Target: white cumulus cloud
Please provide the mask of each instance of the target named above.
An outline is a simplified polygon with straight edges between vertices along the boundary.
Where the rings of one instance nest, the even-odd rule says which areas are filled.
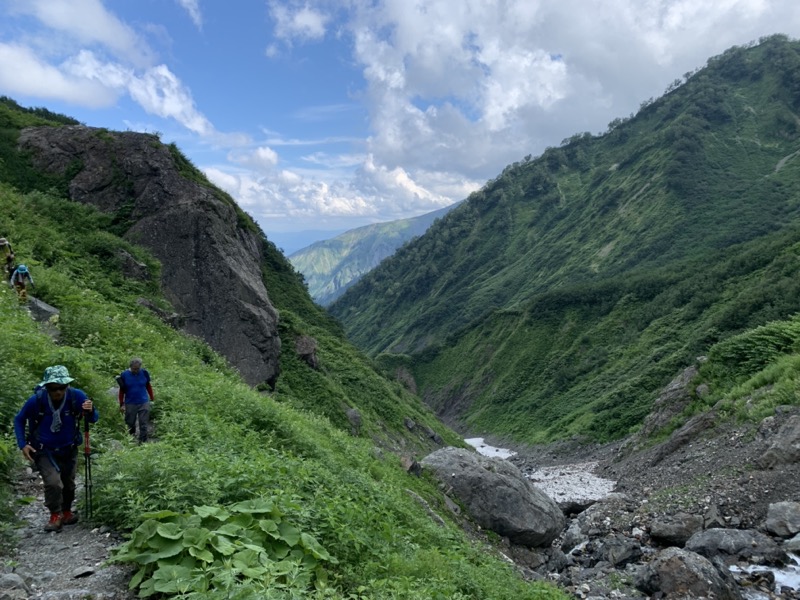
[[[274,33],[277,38],[285,40],[297,40],[302,41],[322,39],[326,32],[326,25],[329,20],[328,16],[320,10],[316,10],[307,4],[295,6],[281,2],[273,1],[269,3],[270,14],[275,23]]]
[[[143,67],[153,63],[155,56],[145,40],[130,27],[108,11],[100,0],[10,0],[12,9],[20,13],[29,14],[35,17],[44,25],[55,31],[68,35],[81,44],[96,44],[105,47],[116,56],[139,67]]]
[[[278,164],[279,156],[274,150],[267,146],[261,146],[251,150],[241,150],[233,151],[228,154],[228,159],[233,162],[255,169],[257,171],[262,171],[269,172]]]
[[[0,88],[7,94],[16,94],[61,99],[71,103],[98,108],[114,105],[119,95],[117,90],[103,84],[59,68],[44,62],[28,48],[14,44],[0,44]]]

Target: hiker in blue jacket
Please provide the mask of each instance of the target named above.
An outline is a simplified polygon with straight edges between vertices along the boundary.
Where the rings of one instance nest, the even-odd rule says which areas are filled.
[[[149,419],[151,404],[154,400],[154,393],[150,381],[150,376],[147,370],[143,368],[142,358],[132,358],[130,362],[130,368],[122,372],[117,378],[119,386],[118,398],[120,407],[120,411],[124,413],[124,418],[130,434],[135,436],[138,422],[139,433],[138,438],[140,443],[146,442],[148,438]]]
[[[83,391],[69,385],[73,380],[65,366],[57,365],[46,368],[42,381],[36,387],[36,392],[28,398],[13,420],[17,444],[26,459],[32,462],[41,475],[44,483],[45,504],[50,512],[50,519],[44,527],[45,531],[60,531],[63,525],[75,524],[78,520],[78,514],[71,511],[75,495],[75,482],[81,419],[87,414],[91,423],[98,422],[99,415],[92,402]]]

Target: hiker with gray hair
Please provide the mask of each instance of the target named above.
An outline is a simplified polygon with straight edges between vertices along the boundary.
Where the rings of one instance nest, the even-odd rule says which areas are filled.
[[[17,444],[26,460],[33,462],[43,479],[45,503],[50,512],[50,519],[44,527],[45,531],[60,531],[63,525],[75,524],[79,515],[71,510],[75,495],[75,482],[78,447],[81,441],[80,426],[82,418],[87,417],[90,423],[98,422],[99,415],[90,398],[82,390],[69,386],[74,380],[64,365],[56,365],[46,368],[42,381],[36,386],[36,392],[28,398],[14,419],[14,427]]]
[[[124,413],[124,418],[130,434],[135,437],[138,423],[138,439],[140,443],[146,442],[148,438],[149,419],[151,404],[154,400],[154,393],[150,381],[150,376],[147,370],[142,367],[142,359],[137,357],[131,359],[129,368],[121,373],[116,379],[119,386],[118,398],[120,407],[120,412]]]

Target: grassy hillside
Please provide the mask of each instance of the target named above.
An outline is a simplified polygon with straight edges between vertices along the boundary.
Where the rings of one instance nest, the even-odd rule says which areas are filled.
[[[442,413],[465,422],[470,428],[537,443],[573,435],[605,440],[621,437],[637,427],[662,385],[716,342],[772,319],[784,319],[800,309],[796,274],[800,219],[800,168],[798,114],[800,110],[800,44],[778,36],[753,47],[730,49],[657,100],[645,103],[635,117],[615,121],[604,136],[579,134],[539,157],[510,165],[503,173],[354,286],[330,310],[343,321],[351,339],[390,368],[411,370],[426,400]]]
[[[348,231],[331,239],[315,243],[290,255],[289,258],[295,268],[303,274],[308,285],[309,294],[322,306],[326,306],[342,295],[346,289],[375,267],[385,258],[392,255],[400,246],[425,232],[434,220],[447,214],[453,207],[446,208],[413,218],[370,225]]]
[[[35,296],[60,309],[58,320],[37,325],[9,288],[0,286],[0,494],[8,500],[10,476],[23,462],[11,435],[11,420],[49,364],[64,364],[99,407],[102,420],[93,428],[95,520],[135,532],[118,559],[138,564],[137,583],[143,592],[199,598],[562,598],[548,585],[524,583],[493,551],[474,546],[449,516],[434,481],[407,475],[392,447],[413,457],[426,450],[427,437],[407,431],[405,416],[436,431],[450,444],[460,444],[458,437],[441,426],[415,397],[377,374],[368,361],[340,337],[334,324],[314,307],[287,261],[276,252],[264,267],[271,295],[281,312],[282,372],[275,391],[267,396],[245,385],[234,371],[202,341],[175,332],[136,301],[142,297],[168,310],[156,280],[141,282],[121,276],[120,251],[126,251],[157,274],[160,266],[148,253],[113,235],[113,217],[63,199],[57,181],[43,191],[22,156],[17,158],[27,178],[0,184],[3,235],[11,240],[19,258],[29,266],[36,283]],[[134,354],[142,357],[154,380],[156,441],[140,446],[129,440],[112,394],[113,378]],[[313,370],[295,355],[292,341],[299,335],[311,335],[318,341],[321,370]],[[356,407],[362,414],[362,428],[355,437],[341,415],[341,405]],[[0,104],[0,113],[15,126],[32,115],[6,103]],[[409,491],[426,500],[448,522],[444,527],[436,524]],[[2,160],[13,154],[13,127],[6,127]],[[10,536],[10,506],[3,502],[3,534]],[[202,528],[216,522],[214,535]]]

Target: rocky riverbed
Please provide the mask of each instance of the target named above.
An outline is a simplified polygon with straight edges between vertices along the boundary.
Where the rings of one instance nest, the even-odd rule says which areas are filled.
[[[535,484],[557,501],[568,517],[563,533],[547,549],[523,550],[510,545],[509,554],[533,577],[548,578],[581,598],[745,598],[755,600],[775,598],[800,598],[800,534],[800,410],[796,407],[778,407],[774,415],[759,423],[737,425],[714,418],[713,412],[695,419],[660,444],[642,448],[637,438],[609,445],[587,445],[574,441],[536,447],[505,446],[502,440],[493,440],[496,450],[482,440],[487,455],[504,453]]]

